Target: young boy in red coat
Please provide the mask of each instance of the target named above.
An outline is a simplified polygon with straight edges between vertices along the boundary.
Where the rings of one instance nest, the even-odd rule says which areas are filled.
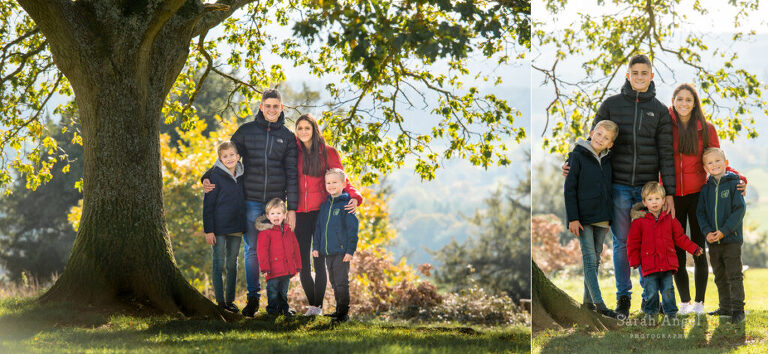
[[[685,234],[679,222],[667,212],[661,210],[664,204],[665,190],[658,182],[647,182],[641,190],[642,204],[638,203],[632,208],[631,213],[632,220],[627,241],[627,253],[630,266],[634,268],[640,267],[641,273],[644,278],[643,285],[643,296],[644,304],[642,310],[648,315],[656,315],[659,311],[659,293],[661,293],[662,305],[665,314],[670,317],[675,317],[678,310],[676,303],[673,282],[673,275],[678,271],[678,263],[675,246],[685,250],[695,256],[700,256],[704,250],[691,241]]]
[[[265,275],[267,283],[267,291],[268,303],[266,310],[270,314],[294,315],[293,311],[289,309],[287,294],[291,277],[299,272],[302,268],[299,247],[296,236],[289,226],[283,223],[287,215],[286,205],[280,198],[274,198],[268,202],[265,208],[266,215],[256,220],[255,227],[259,232],[257,238],[257,251],[260,269]]]

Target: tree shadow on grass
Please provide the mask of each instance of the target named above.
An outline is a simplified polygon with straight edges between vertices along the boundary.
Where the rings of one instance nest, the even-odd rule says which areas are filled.
[[[548,332],[553,337],[545,343],[541,349],[541,353],[565,351],[572,351],[574,347],[583,352],[662,352],[685,351],[697,349],[702,351],[721,352],[725,349],[734,348],[744,344],[744,326],[735,326],[728,323],[720,323],[709,340],[707,336],[710,326],[706,316],[680,316],[677,321],[673,320],[658,319],[654,321],[647,320],[643,322],[643,317],[635,317],[623,323],[620,330],[590,333],[580,329],[574,329],[568,330],[566,335],[557,335],[563,331]],[[686,327],[691,328],[686,335],[685,331]]]
[[[40,305],[31,301],[23,300],[16,304],[1,303],[5,311],[0,317],[0,343],[8,343],[18,350],[28,351],[45,350],[54,346],[62,350],[76,351],[103,350],[137,350],[146,349],[168,351],[190,350],[201,351],[253,351],[288,352],[303,351],[320,352],[395,351],[410,350],[464,352],[481,348],[488,351],[529,351],[530,332],[520,329],[478,329],[455,326],[423,326],[353,321],[342,324],[332,324],[329,318],[271,316],[261,312],[254,318],[230,322],[162,317],[142,318],[116,317],[72,304],[65,306]]]

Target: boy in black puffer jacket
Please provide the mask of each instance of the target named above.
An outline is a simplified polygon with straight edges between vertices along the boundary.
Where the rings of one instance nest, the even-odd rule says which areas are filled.
[[[315,232],[313,236],[313,257],[325,256],[328,275],[333,288],[336,302],[336,311],[328,315],[338,322],[348,322],[349,300],[349,274],[350,262],[356,250],[358,239],[358,220],[356,216],[345,211],[345,206],[349,201],[350,197],[343,189],[345,185],[346,176],[343,170],[336,168],[328,170],[325,175],[326,183],[326,189],[329,194],[328,199],[321,206],[318,216]]]
[[[612,146],[618,132],[618,127],[613,121],[600,121],[592,131],[588,142],[580,139],[573,150],[569,155],[570,169],[565,181],[564,189],[566,209],[569,229],[579,239],[583,261],[584,283],[584,306],[607,316],[616,318],[617,314],[605,306],[599,286],[597,276],[604,239],[608,231],[613,214],[611,191],[611,162],[608,149]]]
[[[715,278],[719,300],[719,309],[709,314],[713,315],[730,316],[733,323],[739,323],[745,320],[744,305],[745,295],[744,291],[741,255],[741,248],[743,240],[742,227],[746,206],[743,196],[737,188],[739,177],[732,173],[726,171],[726,160],[723,150],[716,148],[708,148],[703,153],[702,157],[704,168],[710,176],[706,184],[700,192],[697,210],[697,216],[702,233],[706,235],[710,251],[710,261]]]

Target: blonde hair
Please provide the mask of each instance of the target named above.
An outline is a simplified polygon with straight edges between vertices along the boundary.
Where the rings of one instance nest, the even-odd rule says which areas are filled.
[[[597,123],[596,124],[593,130],[594,131],[598,129],[598,128],[602,128],[611,133],[612,133],[612,142],[615,141],[619,133],[619,129],[618,125],[614,122],[606,119],[607,120],[602,120]]]
[[[715,147],[712,147],[705,149],[703,153],[702,154],[702,162],[704,158],[704,157],[711,154],[715,153],[719,153],[722,158],[725,159],[725,155],[723,150],[719,148]]]
[[[333,174],[338,176],[343,183],[346,179],[346,175],[344,171],[338,168],[332,168],[328,170],[327,170],[325,174],[325,176],[327,176]]]
[[[273,198],[266,204],[265,209],[266,212],[269,212],[271,209],[278,208],[284,212],[282,213],[287,213],[287,207],[285,203],[282,199],[278,198]]]
[[[647,182],[643,187],[641,191],[642,200],[646,200],[649,196],[654,195],[660,195],[663,199],[666,193],[663,187],[660,183],[656,182]]]
[[[236,145],[233,142],[229,141],[224,141],[217,145],[216,150],[219,157],[221,156],[221,152],[224,150],[232,149],[237,153],[238,153]]]

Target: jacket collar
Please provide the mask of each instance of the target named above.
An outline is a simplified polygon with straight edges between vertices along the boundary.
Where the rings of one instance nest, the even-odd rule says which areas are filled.
[[[646,92],[638,92],[633,89],[628,79],[625,79],[625,82],[621,90],[622,95],[629,100],[633,102],[637,100],[641,102],[645,102],[649,101],[655,97],[655,84],[652,80]]]
[[[285,115],[282,111],[276,122],[270,122],[265,119],[263,112],[260,110],[254,118],[254,121],[259,125],[268,128],[276,129],[284,126],[285,120]]]
[[[726,171],[724,175],[721,178],[719,183],[722,184],[723,182],[732,181],[737,181],[739,180],[739,176],[729,171]],[[715,184],[717,183],[714,177],[710,175],[707,180],[707,183]]]
[[[342,191],[341,195],[338,196],[334,198],[329,193],[327,200],[329,203],[333,203],[333,204],[337,203],[344,202],[345,204],[349,202],[350,198],[349,194],[347,193],[348,192]]]

